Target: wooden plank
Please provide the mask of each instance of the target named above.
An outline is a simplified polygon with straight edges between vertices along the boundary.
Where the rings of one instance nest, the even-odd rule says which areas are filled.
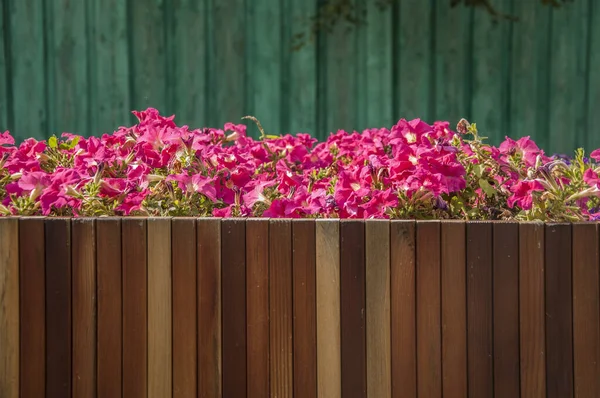
[[[592,66],[600,64],[600,29],[595,28],[600,24],[600,4],[593,1],[589,1],[588,26],[588,31],[590,35],[588,51],[589,61],[587,72],[586,88],[587,102],[587,130],[591,129],[600,123],[600,113],[596,110],[600,108],[600,70]],[[582,145],[590,151],[596,148],[600,148],[600,135],[587,133],[586,142]]]
[[[449,221],[441,223],[441,300],[442,322],[442,384],[444,397],[466,397],[468,392],[467,377],[467,319],[466,296],[467,292],[466,283],[466,226],[464,221]]]
[[[122,304],[123,328],[122,342],[123,347],[122,393],[124,397],[147,397],[148,377],[147,368],[148,364],[147,353],[148,342],[147,325],[147,296],[147,219],[133,218],[122,218],[122,284],[123,290],[122,294],[123,300]]]
[[[45,88],[47,82],[44,43],[44,38],[48,32],[47,20],[45,16],[45,0],[35,1],[11,1],[9,5],[10,15],[4,15],[10,19],[10,26],[16,28],[11,30],[11,43],[18,43],[18,47],[28,51],[18,51],[14,49],[11,53],[11,64],[13,95],[12,99],[13,105],[13,124],[12,128],[16,138],[21,139],[32,137],[39,139],[45,138],[48,133],[48,116],[46,107]]]
[[[317,220],[315,229],[316,243],[316,272],[317,330],[317,384],[319,398],[341,398],[341,366],[340,301],[340,267],[339,222],[335,220]]]
[[[367,383],[367,397],[391,397],[391,352],[390,281],[390,222],[371,220],[365,224],[366,276],[366,315]]]
[[[391,289],[390,297],[391,327],[392,393],[393,398],[417,398],[416,329],[416,277],[415,262],[416,258],[415,221],[391,221],[390,233],[391,261],[390,267]]]
[[[441,226],[439,221],[419,221],[416,225],[416,314],[417,348],[417,389],[419,397],[441,397],[442,391],[441,313],[441,303],[440,282],[441,274],[440,270],[441,264]]]
[[[53,398],[69,397],[71,393],[71,376],[72,372],[71,349],[72,338],[71,295],[71,234],[69,218],[53,218],[45,220],[46,302],[46,397]]]
[[[171,239],[171,218],[155,218],[147,220],[147,255],[148,263],[147,267],[148,293],[148,327],[147,331],[148,345],[148,398],[167,398],[172,396],[172,292]]]
[[[19,324],[19,246],[19,222],[17,218],[0,219],[0,352],[2,352],[2,360],[0,360],[0,396],[8,398],[19,398]]]
[[[60,0],[46,3],[47,18],[51,18],[52,29],[45,32],[47,43],[46,52],[48,87],[47,107],[50,121],[50,131],[59,134],[65,131],[84,135],[89,129],[89,110],[87,54],[86,15],[86,3],[81,1]]]
[[[267,219],[248,219],[246,223],[246,258],[247,330],[247,374],[248,386],[247,397],[259,397],[269,396],[269,239],[269,224]]]
[[[470,222],[467,226],[467,319],[468,341],[468,388],[469,396],[493,396],[493,312],[493,301],[492,288],[493,284],[492,255],[492,223],[481,222],[483,223]]]
[[[518,397],[520,393],[520,370],[519,365],[520,361],[519,344],[519,224],[499,222],[493,224],[493,318],[494,390],[495,398],[507,398]]]
[[[117,218],[98,218],[96,222],[97,303],[98,307],[97,328],[97,398],[116,398],[121,397],[122,374],[123,374],[122,361],[123,346],[122,341],[122,299],[123,295],[122,284],[122,273],[121,220]]]
[[[88,44],[95,54],[91,68],[90,83],[93,103],[97,105],[93,110],[94,117],[90,132],[95,134],[112,132],[117,126],[128,125],[134,121],[134,117],[129,113],[133,110],[130,95],[130,78],[127,35],[128,34],[127,3],[121,0],[88,0],[89,7],[94,15],[91,32],[92,38]]]
[[[315,220],[296,220],[292,223],[293,245],[293,345],[294,397],[317,398],[317,383],[316,298],[316,247]]]
[[[366,397],[366,326],[365,311],[366,307],[365,288],[365,221],[351,220],[342,220],[340,224],[340,288],[341,322],[341,359],[342,395],[346,397]]]
[[[172,327],[173,349],[172,353],[173,367],[173,398],[191,398],[197,396],[197,310],[197,275],[196,266],[197,262],[196,255],[197,240],[196,235],[196,221],[192,218],[173,218],[171,227],[172,259]]]
[[[45,392],[45,292],[45,247],[44,218],[20,218],[19,223],[19,266],[20,318],[20,397],[25,398],[32,398],[44,396]]]
[[[547,224],[545,228],[545,310],[546,346],[547,398],[566,398],[573,397],[574,392],[573,383],[573,355],[572,280],[571,267],[572,253],[572,243],[571,224]]]
[[[293,287],[292,264],[292,229],[290,220],[277,219],[279,220],[270,220],[269,231],[269,274],[270,282],[269,286],[270,308],[270,384],[271,396],[284,397],[293,397],[293,391],[293,302],[292,291]]]
[[[222,396],[222,329],[221,258],[221,219],[200,219],[197,223],[197,249],[198,303],[198,392],[202,398],[216,398]]]
[[[545,350],[545,316],[544,293],[544,226],[540,223],[522,223],[519,230],[520,240],[519,289],[520,311],[520,358],[521,380],[521,395],[528,397],[546,397]]]
[[[245,221],[238,219],[224,219],[222,223],[221,239],[222,277],[222,335],[223,396],[242,397],[246,395],[247,385],[246,327],[246,296]]]
[[[72,250],[71,254],[72,268],[72,285],[73,337],[72,358],[73,364],[72,391],[74,397],[93,397],[96,393],[96,349],[97,345],[96,338],[96,243],[94,219],[81,218],[72,220]]]
[[[10,130],[12,126],[12,106],[10,102],[12,98],[12,71],[10,70],[11,46],[11,39],[10,16],[8,13],[5,19],[4,14],[5,11],[9,11],[9,7],[0,7],[0,33],[4,40],[0,40],[0,76],[5,77],[0,80],[0,131]]]
[[[574,377],[575,397],[580,398],[596,397],[600,395],[600,316],[599,287],[598,283],[599,277],[598,265],[599,259],[598,249],[599,243],[598,225],[594,223],[584,224],[573,224],[572,236],[573,248],[572,274],[573,286],[573,323]]]

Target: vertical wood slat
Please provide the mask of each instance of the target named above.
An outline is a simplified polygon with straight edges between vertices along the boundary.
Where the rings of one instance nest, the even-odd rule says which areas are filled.
[[[419,398],[441,398],[442,392],[442,377],[441,326],[440,265],[441,261],[440,252],[441,226],[439,221],[419,221],[416,225],[416,321],[417,343],[417,389]]]
[[[148,298],[147,332],[148,344],[148,398],[168,398],[172,396],[172,288],[171,247],[171,218],[156,218],[147,220],[147,253],[148,264],[147,268]]]
[[[370,221],[365,224],[366,276],[366,337],[367,359],[367,397],[391,397],[391,348],[390,335],[391,331],[390,304],[390,225],[389,221]]]
[[[599,259],[599,240],[598,225],[594,223],[573,224],[572,236],[573,248],[572,274],[573,284],[573,325],[574,357],[574,379],[575,397],[580,398],[590,398],[600,396],[600,328],[599,275],[598,267]]]
[[[117,218],[105,218],[96,220],[96,252],[97,274],[97,356],[97,398],[121,398],[122,370],[122,296],[121,225],[121,220]]]
[[[20,398],[33,398],[45,396],[45,346],[46,342],[45,335],[45,235],[43,218],[27,218],[19,220],[19,269],[20,275],[19,279],[20,307]]]
[[[71,396],[71,373],[72,369],[71,352],[72,337],[71,298],[71,232],[69,219],[61,218],[45,219],[46,261],[46,398],[62,398]]]
[[[343,220],[340,223],[340,290],[341,296],[340,300],[341,310],[341,362],[342,390],[343,397],[366,397],[366,325],[365,312],[366,306],[365,299],[365,221]]]
[[[269,395],[269,258],[269,220],[248,219],[246,223],[246,291],[247,297],[246,301],[247,309],[247,374],[248,385],[247,398],[259,398]]]
[[[222,374],[223,370],[222,353],[222,305],[221,283],[222,279],[221,256],[222,243],[221,236],[221,219],[199,219],[197,223],[197,244],[198,312],[197,320],[198,324],[198,340],[197,344],[198,354],[198,394],[204,398],[216,398],[222,396]]]
[[[293,396],[293,302],[292,291],[293,287],[292,264],[292,229],[290,220],[271,220],[269,227],[269,268],[270,282],[269,286],[270,298],[270,387],[271,395],[284,398]]]
[[[315,227],[316,245],[316,283],[317,317],[317,374],[318,398],[341,398],[341,370],[340,315],[340,257],[339,222],[335,220],[318,220]]]
[[[540,223],[522,223],[519,230],[520,240],[519,289],[520,311],[520,357],[521,379],[521,396],[536,398],[546,397],[545,352],[545,325],[544,282],[544,226]]]
[[[96,390],[96,302],[96,249],[95,224],[94,219],[72,219],[72,284],[73,337],[72,358],[73,364],[72,389],[73,397],[94,397]]]
[[[444,398],[463,397],[467,396],[467,334],[466,287],[466,226],[464,222],[442,222],[441,227],[441,301],[442,323],[442,377],[443,394]]]
[[[174,218],[172,222],[171,230],[172,256],[172,333],[173,342],[172,355],[173,398],[192,398],[197,396],[197,283],[196,258],[196,221],[192,218]]]
[[[122,332],[123,356],[122,391],[123,397],[147,397],[148,376],[147,371],[147,295],[147,219],[133,218],[122,219],[122,303],[123,309]]]
[[[0,396],[8,398],[19,398],[19,393],[19,275],[19,222],[17,218],[0,219],[0,354]]]
[[[481,223],[468,223],[467,228],[467,317],[468,339],[468,388],[469,396],[480,397],[493,396],[493,320],[492,307],[493,303],[492,288],[492,223]]]
[[[416,349],[416,271],[415,267],[416,253],[416,225],[414,221],[392,221],[390,229],[391,262],[390,267],[391,288],[390,297],[391,325],[392,394],[393,398],[417,398]]]
[[[546,344],[547,398],[568,398],[573,397],[573,339],[572,328],[573,324],[572,311],[572,237],[570,224],[547,224],[545,228],[545,314]]]
[[[494,398],[509,398],[518,397],[520,393],[520,382],[519,323],[519,223],[494,223],[493,230],[493,314],[494,390]]]
[[[222,281],[222,356],[223,397],[242,397],[246,395],[247,384],[246,329],[246,299],[245,220],[233,219],[224,219],[222,223],[221,237]]]
[[[294,397],[317,398],[316,320],[316,248],[314,220],[295,220],[292,225],[293,277],[293,362]]]

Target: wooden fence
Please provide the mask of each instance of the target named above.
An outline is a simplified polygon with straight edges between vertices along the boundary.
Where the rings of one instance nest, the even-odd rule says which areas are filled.
[[[163,219],[122,218],[79,219],[7,218],[0,220],[0,396],[4,398],[29,397],[304,397],[419,397],[515,397],[596,398],[600,396],[599,230],[597,224],[543,224],[525,223],[301,220]]]

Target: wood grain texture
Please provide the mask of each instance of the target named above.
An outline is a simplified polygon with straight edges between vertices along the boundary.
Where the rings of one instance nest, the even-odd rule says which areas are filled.
[[[317,351],[316,330],[316,247],[315,224],[314,220],[294,220],[292,224],[293,276],[293,345],[294,397],[317,398]]]
[[[442,392],[441,311],[441,294],[440,290],[441,284],[441,226],[439,221],[419,221],[416,225],[416,314],[417,350],[417,389],[419,397],[441,397]]]
[[[221,234],[221,219],[199,219],[197,223],[197,249],[198,305],[198,340],[197,344],[198,352],[198,394],[204,398],[216,398],[222,396],[222,329],[221,254],[222,245]]]
[[[293,297],[292,292],[293,286],[292,263],[292,229],[290,220],[277,219],[279,220],[270,220],[269,231],[269,274],[270,282],[269,286],[270,304],[270,389],[272,397],[290,398],[293,396]]]
[[[391,350],[390,283],[390,221],[370,221],[365,224],[366,276],[366,313],[367,397],[391,397]]]
[[[592,398],[600,395],[600,318],[599,288],[598,283],[599,277],[598,264],[600,259],[598,250],[599,242],[598,225],[594,223],[587,224],[574,224],[572,232],[573,252],[572,270],[573,290],[573,334],[574,366],[574,378],[575,398]]]
[[[121,397],[122,374],[122,296],[122,271],[121,220],[117,218],[103,218],[96,221],[97,302],[97,398],[104,398]]]
[[[467,396],[468,389],[467,380],[467,309],[465,305],[466,301],[466,226],[464,222],[455,222],[442,222],[441,227],[441,300],[442,322],[442,362],[443,396],[446,398]]]
[[[573,356],[572,277],[572,241],[571,224],[547,224],[545,228],[545,319],[546,341],[546,378],[547,398],[566,398],[573,397],[574,392],[573,375]]]
[[[173,398],[191,398],[197,396],[197,377],[198,365],[197,356],[198,352],[197,345],[197,294],[196,247],[197,243],[196,232],[196,220],[192,218],[173,218],[171,227],[172,257],[172,330],[173,346],[172,350],[173,394]]]
[[[71,358],[72,330],[71,303],[71,232],[69,219],[63,218],[45,219],[46,297],[46,397],[53,398],[69,397],[72,391],[71,386],[72,363]]]
[[[469,396],[478,397],[493,396],[493,309],[492,280],[493,276],[492,263],[492,224],[487,222],[477,223],[467,224],[467,319],[468,341],[468,388]]]
[[[0,363],[0,396],[8,398],[19,398],[19,271],[19,222],[17,218],[6,218],[0,220],[0,350],[1,354]]]
[[[522,223],[519,227],[520,248],[519,281],[520,321],[520,358],[521,380],[521,395],[534,398],[546,396],[545,341],[545,312],[544,281],[545,277],[544,262],[544,226],[540,223]]]
[[[246,395],[247,387],[246,319],[246,254],[245,245],[246,241],[245,220],[235,219],[223,219],[222,224],[221,238],[222,280],[222,337],[223,397],[242,397]]]
[[[122,334],[123,363],[122,378],[123,382],[122,389],[123,397],[147,397],[148,377],[147,368],[148,364],[147,355],[148,342],[147,327],[147,300],[148,296],[147,285],[147,222],[145,218],[122,218],[122,289],[122,325],[123,329]]]
[[[341,398],[341,366],[340,301],[340,261],[339,220],[317,220],[315,228],[316,244],[316,289],[317,311],[317,386],[319,398]]]
[[[518,397],[520,393],[519,308],[519,223],[499,223],[493,224],[493,305],[494,387],[495,398],[507,398]]]
[[[72,267],[72,287],[73,337],[72,358],[73,364],[72,389],[73,397],[94,397],[96,393],[96,365],[97,361],[96,350],[97,346],[96,335],[97,326],[96,319],[97,300],[96,285],[96,247],[95,224],[94,219],[72,219],[72,251],[71,255]]]
[[[247,396],[251,398],[268,396],[270,387],[269,378],[269,221],[264,219],[248,219],[246,223],[246,273],[247,337],[247,371],[248,387]]]
[[[19,256],[20,332],[20,396],[24,398],[34,398],[44,396],[45,392],[45,318],[45,237],[44,218],[23,218],[19,220]]]
[[[366,397],[366,323],[365,312],[366,308],[365,285],[365,221],[343,220],[340,223],[340,290],[341,296],[340,300],[341,308],[341,359],[342,393],[343,397]]]
[[[417,398],[416,329],[416,233],[416,226],[414,221],[392,221],[390,229],[390,245],[391,249],[390,266],[391,290],[390,294],[391,330],[392,392],[394,398]]]
[[[148,339],[148,398],[167,398],[172,396],[172,271],[171,262],[172,258],[171,247],[171,218],[156,218],[147,220],[147,235],[148,243],[147,247],[148,271],[148,327],[147,331]]]

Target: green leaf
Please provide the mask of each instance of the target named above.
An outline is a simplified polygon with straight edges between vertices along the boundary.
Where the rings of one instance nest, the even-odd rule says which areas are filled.
[[[58,144],[58,142],[57,137],[53,135],[48,140],[48,146],[51,148],[57,148]]]
[[[496,192],[496,190],[490,185],[488,181],[484,179],[480,179],[479,181],[479,185],[484,192],[485,192],[488,197],[493,197]]]
[[[480,164],[476,164],[473,166],[473,170],[475,174],[478,178],[480,178],[482,174],[482,168]]]

